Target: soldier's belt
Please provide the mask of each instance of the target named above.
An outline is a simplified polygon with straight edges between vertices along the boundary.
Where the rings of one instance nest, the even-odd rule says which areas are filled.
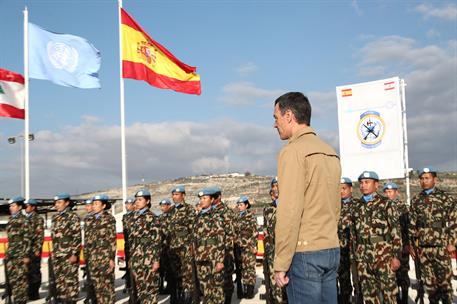
[[[387,242],[391,240],[391,237],[387,235],[386,236],[374,235],[376,236],[371,236],[368,238],[360,238],[356,241],[360,244],[366,245],[375,244],[381,242],[387,241]]]
[[[198,242],[199,246],[201,246],[216,245],[218,243],[217,240],[218,239],[204,239],[206,240],[201,240]]]

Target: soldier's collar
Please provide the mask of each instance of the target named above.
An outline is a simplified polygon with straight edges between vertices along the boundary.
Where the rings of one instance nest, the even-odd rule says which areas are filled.
[[[433,193],[435,191],[435,187],[434,187],[430,189],[424,189],[423,191],[425,195],[429,195]]]
[[[202,209],[200,213],[203,215],[204,214],[208,213],[212,208],[212,206],[207,207],[209,208]]]
[[[181,203],[175,203],[175,207],[179,209],[183,207],[183,204]]]
[[[21,212],[19,211],[13,214],[11,214],[11,217],[14,218],[18,217]]]
[[[247,210],[243,210],[245,211],[240,211],[240,216],[243,216],[247,214]]]
[[[346,198],[342,198],[341,201],[344,203],[349,203],[351,201],[352,197],[350,196]]]
[[[143,207],[145,208],[138,210],[138,214],[142,215],[143,214],[149,209],[147,207]]]
[[[362,198],[365,203],[366,203],[372,200],[377,196],[376,192],[366,195],[363,195]]]

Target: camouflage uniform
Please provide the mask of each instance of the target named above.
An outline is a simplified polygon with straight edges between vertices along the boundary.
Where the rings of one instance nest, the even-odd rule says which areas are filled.
[[[429,296],[430,303],[438,303],[440,296],[443,300],[443,303],[452,303],[452,288],[451,281],[452,277],[451,258],[449,253],[446,248],[447,244],[456,244],[457,223],[456,214],[456,201],[449,195],[441,189],[435,188],[429,195],[424,191],[421,192],[412,199],[410,210],[410,236],[414,236],[418,244],[418,252],[420,261],[422,268],[422,276],[426,290]]]
[[[203,211],[197,215],[193,232],[195,257],[197,273],[204,304],[219,304],[224,303],[224,275],[223,270],[216,273],[215,268],[217,263],[224,263],[224,258],[226,246],[225,241],[224,219],[216,212],[210,208],[207,212]]]
[[[110,211],[103,211],[92,216],[90,226],[85,232],[85,244],[88,255],[88,264],[92,283],[94,287],[96,298],[98,304],[111,303],[115,303],[115,298],[114,279],[115,281],[114,267],[110,268],[110,261],[114,262],[116,253],[116,222]]]
[[[399,219],[401,228],[402,248],[400,259],[401,264],[400,268],[396,272],[396,281],[398,286],[401,290],[402,295],[403,303],[407,303],[408,295],[408,290],[410,285],[410,281],[408,273],[410,268],[409,265],[409,253],[408,249],[409,243],[409,212],[408,207],[405,203],[398,199],[396,199],[392,202],[397,206],[398,211],[400,215]]]
[[[8,274],[9,283],[12,291],[12,296],[14,300],[14,303],[26,303],[27,299],[27,266],[24,262],[23,259],[29,256],[31,248],[32,232],[28,221],[25,215],[19,212],[11,216],[7,224],[6,229],[8,240],[8,246],[5,257],[6,261],[6,270]]]
[[[149,303],[154,304],[158,302],[159,273],[152,271],[153,264],[160,261],[161,242],[160,225],[157,216],[152,213],[147,207],[143,209],[136,211],[133,219],[132,228],[129,235],[130,246],[130,265],[134,278],[135,287],[137,291],[137,295],[139,303],[145,304]]]
[[[191,252],[191,244],[194,219],[195,219],[195,209],[188,204],[183,202],[179,205],[176,205],[170,213],[170,224],[168,234],[169,241],[170,265],[173,278],[176,282],[176,291],[178,299],[185,298],[180,301],[180,303],[190,301],[195,288],[194,285],[192,272],[193,258]]]
[[[340,217],[338,225],[338,233],[340,244],[340,262],[338,270],[339,298],[339,303],[350,303],[350,297],[351,297],[353,288],[351,280],[351,242],[350,233],[352,218],[352,206],[354,203],[353,197],[348,197],[350,198],[341,199],[341,206]]]
[[[78,276],[81,239],[80,217],[68,208],[63,211],[56,214],[52,217],[52,225],[51,232],[53,244],[52,258],[53,260],[53,270],[55,275],[58,298],[68,301],[76,301],[79,293],[79,280]],[[72,255],[77,257],[78,261],[72,264],[68,260]]]
[[[132,225],[135,212],[131,211],[124,214],[123,213],[122,222],[123,227],[124,245],[125,267],[126,272],[123,278],[125,279],[126,283],[125,282],[126,286],[127,289],[131,288],[130,279],[129,263],[130,253],[131,244],[129,235],[130,235]]]
[[[161,267],[160,267],[161,289],[165,280],[167,283],[167,290],[171,290],[170,289],[170,286],[174,286],[174,282],[170,275],[169,249],[169,240],[167,231],[170,224],[170,212],[165,212],[160,214],[159,218],[160,228],[162,240],[162,249],[160,255],[160,263]],[[171,289],[175,288],[173,287]],[[174,299],[173,302],[174,304]]]
[[[236,224],[237,226],[237,236],[238,236],[236,241],[237,245],[241,250],[241,260],[242,284],[245,286],[249,285],[251,286],[255,286],[256,278],[255,264],[256,262],[256,254],[252,252],[257,249],[258,236],[257,227],[257,223],[252,213],[246,210],[246,211],[240,213]]]
[[[83,277],[86,276],[86,280],[84,284],[84,287],[86,291],[86,299],[85,303],[89,303],[89,301],[95,301],[96,299],[94,287],[93,282],[91,276],[91,271],[89,263],[90,257],[90,253],[89,248],[87,245],[90,238],[90,232],[93,228],[94,217],[94,213],[90,212],[85,215],[83,220],[84,222],[84,230],[83,228],[84,236],[84,240],[85,246],[83,247],[84,259],[87,267],[81,269],[85,272],[84,273]]]
[[[396,303],[396,295],[398,291],[396,284],[394,271],[390,268],[391,258],[400,256],[401,248],[401,240],[399,218],[397,207],[384,197],[374,192],[372,199],[367,202],[362,197],[360,201],[353,205],[353,219],[354,223],[353,230],[355,234],[356,245],[356,258],[358,273],[362,288],[364,303],[380,303],[379,295],[381,292],[385,303]]]
[[[234,268],[234,253],[235,233],[235,229],[234,224],[236,220],[236,213],[224,203],[220,202],[219,204],[214,206],[214,210],[217,215],[223,219],[225,234],[225,245],[224,272],[224,291],[226,302],[230,299],[234,290],[233,278]]]
[[[44,238],[44,219],[36,212],[34,211],[27,215],[31,227],[32,237],[31,251],[29,255],[31,260],[28,271],[28,293],[29,297],[34,298],[40,295],[38,293],[41,283],[41,256]],[[38,252],[40,254],[37,256],[34,254]]]
[[[271,290],[267,291],[267,303],[278,304],[287,302],[286,296],[285,289],[281,288],[275,284],[274,272],[273,263],[275,251],[275,237],[276,215],[276,201],[273,201],[269,206],[265,207],[263,211],[264,223],[263,227],[264,237],[263,241],[264,243],[264,267],[268,267],[268,270],[263,273],[269,273],[269,277],[264,280],[269,280],[269,284]]]

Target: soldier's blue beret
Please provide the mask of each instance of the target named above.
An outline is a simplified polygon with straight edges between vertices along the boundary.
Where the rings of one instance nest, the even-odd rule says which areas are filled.
[[[218,186],[214,186],[212,187],[213,193],[214,194],[218,194],[222,193],[222,191],[220,187]]]
[[[159,202],[159,205],[170,205],[172,204],[170,200],[167,198],[163,199]]]
[[[206,196],[210,196],[214,194],[215,193],[213,188],[211,187],[207,187],[202,189],[198,192],[198,197]]]
[[[271,186],[273,186],[273,185],[278,183],[278,179],[276,175],[274,178],[273,176],[273,179],[271,181]]]
[[[437,171],[438,170],[436,170],[432,167],[425,167],[423,168],[422,168],[418,170],[417,171],[417,172],[419,176],[419,178],[422,174],[427,173],[435,173],[436,175]]]
[[[69,200],[70,198],[70,194],[66,193],[61,193],[59,194],[54,197],[54,201],[61,200]]]
[[[34,199],[29,199],[25,201],[24,204],[28,205],[37,206],[38,204],[38,202]]]
[[[86,199],[84,203],[87,205],[89,205],[93,203],[93,200],[91,199],[87,199],[87,201]]]
[[[135,197],[140,197],[151,196],[151,193],[147,190],[145,189],[141,189],[143,190],[138,190],[140,191],[136,192]]]
[[[388,182],[386,183],[385,183],[383,187],[383,191],[384,191],[388,189],[390,189],[397,190],[398,188],[397,184],[393,182]]]
[[[126,204],[132,204],[136,201],[132,198],[127,198],[125,202],[123,203]]]
[[[377,173],[373,171],[363,171],[361,175],[358,178],[359,181],[363,179],[371,179],[377,181],[379,181],[379,178]]]
[[[347,184],[352,186],[352,180],[350,178],[346,177],[342,177],[340,181],[341,184]]]
[[[174,187],[171,191],[171,193],[175,193],[176,192],[181,193],[185,193],[185,186],[183,185],[178,185]]]
[[[109,200],[109,197],[108,196],[104,194],[99,194],[101,195],[95,195],[92,199],[92,201],[97,201],[97,200],[105,202]]]
[[[19,203],[24,203],[25,199],[21,196],[17,196],[12,198],[8,201],[8,204]]]
[[[246,196],[242,196],[237,200],[237,204],[240,203],[245,203],[249,201],[248,197]]]

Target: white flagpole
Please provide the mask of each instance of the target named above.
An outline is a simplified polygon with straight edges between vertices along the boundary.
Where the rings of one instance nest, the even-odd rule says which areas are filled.
[[[121,126],[121,150],[122,172],[122,192],[123,204],[127,198],[127,182],[126,155],[125,132],[125,116],[124,93],[124,86],[123,75],[122,60],[123,56],[122,47],[122,21],[121,16],[122,0],[118,0],[119,25],[119,46],[120,80],[120,104]]]
[[[407,204],[410,205],[411,196],[410,191],[409,167],[408,148],[407,128],[406,111],[406,101],[405,90],[406,84],[403,78],[400,81],[402,105],[402,119],[403,129],[404,147],[404,151],[405,173],[405,177],[407,201]]]
[[[26,6],[23,12],[24,14],[24,79],[25,95],[24,104],[25,116],[24,137],[24,168],[25,190],[25,198],[28,199],[30,198],[30,187],[29,148],[29,59],[28,52],[29,54],[28,37],[28,10]]]

